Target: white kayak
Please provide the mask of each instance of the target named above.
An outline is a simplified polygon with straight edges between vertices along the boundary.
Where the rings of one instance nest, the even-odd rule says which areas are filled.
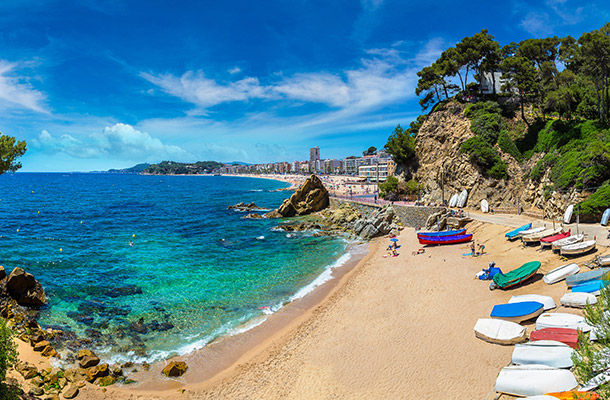
[[[525,236],[536,233],[546,230],[546,228],[544,227],[536,227],[538,228],[534,228],[526,230],[520,232],[516,235],[517,239],[519,237]]]
[[[547,328],[566,328],[577,329],[587,333],[592,327],[586,323],[584,317],[572,314],[554,312],[556,313],[544,313],[539,316],[536,321],[536,330]]]
[[[543,304],[544,311],[545,310],[553,309],[557,306],[551,296],[547,296],[532,294],[525,295],[512,296],[508,303],[530,302],[534,301]]]
[[[551,392],[558,392],[571,390],[577,387],[578,384],[573,374],[568,370],[555,368],[544,365],[523,365],[504,367],[500,372],[496,381],[496,391],[517,396],[531,396],[540,395]]]
[[[580,267],[575,263],[570,263],[572,264],[567,264],[556,268],[547,273],[543,278],[543,281],[548,284],[552,284],[560,281],[564,279],[568,276],[576,274],[580,271]]]
[[[524,327],[516,323],[499,319],[478,319],[478,320],[474,328],[475,336],[491,343],[509,345],[525,341],[527,337],[527,329]]]
[[[561,305],[568,307],[584,308],[586,304],[597,304],[597,299],[595,295],[591,293],[581,292],[570,292],[563,295],[560,300]]]
[[[449,203],[449,207],[455,207],[457,203],[459,195],[457,194],[455,194],[450,198]]]
[[[571,220],[573,212],[573,205],[569,205],[566,210],[564,214],[564,222],[565,224],[569,224]]]
[[[594,249],[596,245],[596,240],[590,240],[568,245],[562,246],[560,249],[560,255],[576,255],[583,254],[590,251]]]
[[[584,240],[584,234],[580,234],[576,235],[573,235],[556,241],[551,243],[552,249],[554,251],[559,251],[562,246],[568,245],[580,242]]]
[[[571,368],[573,365],[572,359],[573,349],[565,343],[552,340],[541,340],[520,344],[516,344],[512,356],[512,363],[519,365],[535,364],[544,365],[556,368]]]

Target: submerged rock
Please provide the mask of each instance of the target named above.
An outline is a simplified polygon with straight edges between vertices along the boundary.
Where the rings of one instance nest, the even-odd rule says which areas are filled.
[[[329,193],[318,176],[312,174],[292,195],[289,199],[286,199],[278,209],[264,215],[268,218],[283,217],[290,217],[300,215],[305,215],[322,210],[329,206]]]
[[[246,219],[261,219],[264,217],[260,214],[254,213],[250,213],[241,218]]]
[[[134,285],[127,285],[129,286],[120,287],[111,289],[106,292],[105,295],[112,298],[116,298],[122,296],[126,296],[138,294],[142,294],[143,293],[141,288]]]
[[[188,368],[187,364],[185,362],[179,361],[172,361],[164,367],[162,371],[163,374],[169,377],[178,377],[184,374]]]
[[[233,209],[238,211],[245,212],[259,210],[265,210],[265,208],[260,207],[255,204],[254,202],[248,203],[239,202],[237,204],[228,206],[227,209]]]

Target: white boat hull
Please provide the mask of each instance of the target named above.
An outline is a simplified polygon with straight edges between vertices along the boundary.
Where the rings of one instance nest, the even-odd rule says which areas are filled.
[[[559,251],[562,246],[573,244],[580,242],[585,239],[583,234],[579,234],[577,235],[569,236],[569,237],[557,240],[557,241],[551,243],[552,249],[554,251]]]
[[[567,370],[554,368],[543,365],[524,365],[522,366],[511,366],[503,368],[500,372],[496,381],[496,391],[517,396],[527,396],[542,395],[546,393],[566,391],[576,388],[578,384],[573,374]]]
[[[533,243],[538,242],[543,238],[548,236],[552,236],[560,233],[564,230],[562,228],[558,228],[556,229],[546,229],[542,231],[533,234],[523,235],[522,234],[522,238],[523,242],[529,243]]]
[[[572,314],[554,312],[556,313],[544,313],[539,316],[536,321],[536,330],[547,328],[566,328],[577,329],[587,333],[592,327],[586,323],[584,317]]]
[[[538,295],[534,294],[529,294],[531,295],[526,295],[512,296],[508,303],[530,302],[531,301],[538,302],[543,304],[543,309],[546,310],[552,309],[556,307],[554,300],[549,296]]]
[[[536,227],[538,228],[534,228],[526,230],[519,232],[516,236],[517,238],[533,234],[544,231],[547,228],[543,227]]]
[[[512,360],[513,364],[522,365],[534,364],[545,365],[556,368],[570,368],[574,365],[571,359],[573,353],[573,349],[567,345],[558,341],[548,340],[541,340],[522,344],[516,344],[512,356]]]
[[[561,247],[560,252],[561,255],[577,255],[582,254],[588,252],[592,250],[596,247],[596,240],[591,240],[569,245],[563,246]]]
[[[560,281],[564,279],[568,276],[573,275],[580,272],[580,267],[575,262],[570,264],[564,265],[554,269],[549,272],[543,277],[543,281],[548,284],[553,284]]]
[[[596,304],[597,300],[596,296],[592,293],[578,292],[570,292],[563,295],[560,300],[561,305],[568,307],[582,308],[589,304]]]
[[[527,328],[513,322],[497,319],[479,319],[475,325],[474,329],[476,337],[491,343],[497,344],[508,345],[523,342],[527,339]]]

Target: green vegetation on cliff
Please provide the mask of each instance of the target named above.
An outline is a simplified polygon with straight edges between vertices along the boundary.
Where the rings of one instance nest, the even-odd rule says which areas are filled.
[[[163,175],[178,175],[201,174],[208,174],[216,172],[222,165],[221,163],[214,161],[201,161],[194,163],[183,163],[171,161],[164,161],[158,164],[152,164],[142,172],[146,174]]]
[[[411,123],[412,131],[403,130],[398,126],[388,140],[386,148],[400,167],[410,173],[417,169],[419,163],[415,158],[414,140],[421,125],[431,114],[444,111],[446,102],[457,101],[467,104],[463,113],[471,122],[471,131],[475,136],[461,143],[460,152],[467,154],[483,175],[495,179],[510,179],[507,164],[512,158],[523,167],[529,165],[531,169],[525,177],[545,185],[548,191],[568,192],[573,189],[594,194],[580,204],[584,217],[597,218],[609,206],[610,176],[610,22],[599,29],[583,33],[579,39],[552,37],[526,40],[501,46],[487,30],[476,33],[443,52],[438,59],[418,72],[419,81],[415,93],[421,97],[420,103],[425,111],[432,106],[428,116],[421,116]],[[533,165],[528,164],[534,155],[538,161]]]

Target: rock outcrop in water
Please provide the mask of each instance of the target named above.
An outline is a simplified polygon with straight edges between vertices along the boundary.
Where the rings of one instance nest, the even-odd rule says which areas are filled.
[[[310,214],[325,209],[329,204],[329,193],[318,176],[312,174],[293,194],[289,199],[285,200],[281,206],[277,209],[265,214],[266,218],[290,217]]]
[[[26,272],[22,269],[17,267],[11,273],[5,281],[3,280],[1,289],[3,297],[9,296],[16,301],[19,305],[28,307],[39,308],[46,303],[46,297],[41,284],[35,279],[33,275]],[[4,269],[2,269],[2,275],[5,275]]]

